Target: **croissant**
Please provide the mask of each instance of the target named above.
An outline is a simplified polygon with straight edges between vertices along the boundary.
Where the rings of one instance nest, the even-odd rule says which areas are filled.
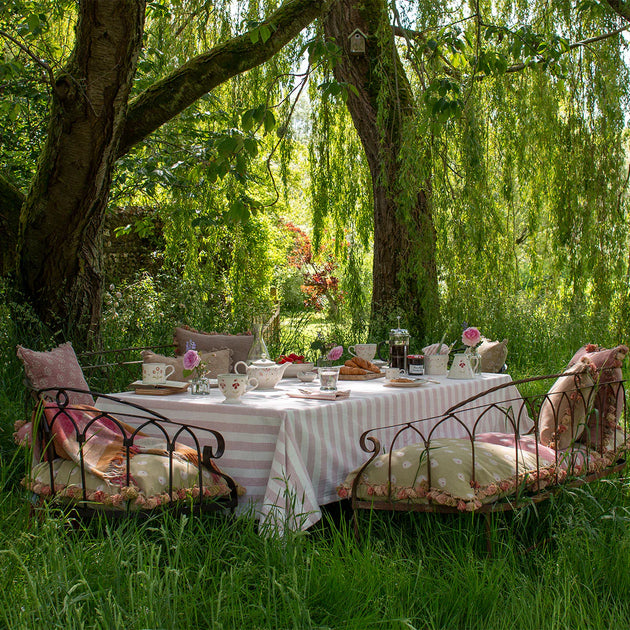
[[[345,365],[340,368],[340,374],[347,375],[365,375],[369,373],[368,371],[357,367],[350,367]]]
[[[360,368],[374,373],[380,373],[380,368],[371,362],[364,359],[360,357],[353,357],[352,361]]]

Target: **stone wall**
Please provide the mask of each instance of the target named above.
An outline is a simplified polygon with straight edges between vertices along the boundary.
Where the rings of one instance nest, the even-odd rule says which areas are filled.
[[[106,216],[103,235],[104,239],[104,263],[105,285],[134,278],[141,271],[147,271],[154,276],[162,267],[165,247],[161,220],[155,216],[155,209],[148,207],[131,206],[126,208],[110,207]],[[125,234],[116,234],[115,229],[128,226],[132,228]]]

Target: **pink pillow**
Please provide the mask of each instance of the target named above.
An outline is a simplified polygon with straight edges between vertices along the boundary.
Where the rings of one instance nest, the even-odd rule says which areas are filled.
[[[594,344],[588,344],[578,350],[570,362],[569,367],[586,358],[595,369],[595,383],[599,385],[597,395],[594,401],[594,408],[587,420],[587,427],[579,440],[594,448],[599,448],[613,433],[623,410],[624,402],[624,390],[619,382],[623,379],[621,366],[628,352],[628,347],[623,344],[611,349],[602,348]]]
[[[31,350],[18,345],[17,350],[17,355],[24,365],[26,375],[32,386],[38,390],[53,387],[64,387],[88,390],[89,388],[82,371],[71,343],[67,342],[47,352],[40,352]],[[94,399],[90,393],[77,393],[69,392],[70,403],[94,405]]]
[[[540,409],[538,419],[539,439],[540,443],[551,448],[563,450],[571,446],[584,430],[586,418],[586,412],[592,397],[593,380],[589,361],[583,358],[580,362],[570,367],[559,377],[546,395]]]

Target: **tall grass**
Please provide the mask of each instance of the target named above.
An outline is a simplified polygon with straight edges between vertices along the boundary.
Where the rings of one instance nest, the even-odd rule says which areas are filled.
[[[511,514],[496,516],[492,522],[492,557],[486,554],[484,518],[472,515],[448,516],[414,514],[360,513],[360,539],[354,537],[347,512],[335,506],[328,511],[322,523],[305,533],[291,534],[282,539],[260,535],[253,520],[214,514],[191,519],[166,513],[145,521],[130,519],[114,523],[96,520],[76,528],[60,513],[50,509],[30,519],[28,497],[18,483],[26,463],[11,441],[12,423],[23,415],[22,374],[13,350],[21,336],[0,306],[0,467],[0,628],[96,628],[339,629],[418,629],[535,628],[546,629],[627,627],[630,610],[630,499],[626,480],[601,481],[579,491],[564,491],[555,500]],[[485,323],[492,336],[511,338],[508,362],[513,377],[559,370],[577,347],[603,333],[585,321],[573,327],[555,322],[529,318],[525,308],[520,315],[505,312],[499,330]],[[308,348],[308,335],[315,335],[321,322],[301,320],[280,341]],[[120,347],[111,324],[103,347]],[[327,329],[346,345],[353,342],[347,331]],[[158,341],[159,335],[146,331],[146,341]],[[49,341],[43,337],[32,342],[45,348]]]
[[[526,524],[521,516],[499,516],[493,521],[493,558],[486,556],[483,519],[467,516],[363,514],[360,518],[362,537],[355,540],[344,516],[330,517],[315,531],[279,539],[259,536],[251,520],[213,515],[194,519],[167,514],[147,521],[93,522],[74,531],[62,516],[51,512],[25,529],[26,508],[15,496],[5,495],[0,505],[6,521],[0,536],[0,625],[9,628],[314,628],[454,628],[626,628],[630,597],[628,500],[618,503],[619,484],[613,484],[617,515],[611,508],[610,484],[599,484],[588,497],[566,495],[546,507],[536,520]]]

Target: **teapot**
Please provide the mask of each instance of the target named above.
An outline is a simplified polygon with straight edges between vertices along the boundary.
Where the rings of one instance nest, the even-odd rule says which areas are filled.
[[[243,361],[237,362],[234,367],[234,371],[238,373],[238,366],[244,365],[248,377],[255,378],[258,382],[258,389],[271,389],[275,387],[277,383],[281,380],[287,367],[292,364],[288,362],[287,363],[279,364],[267,359],[262,359],[254,361],[249,365]]]

